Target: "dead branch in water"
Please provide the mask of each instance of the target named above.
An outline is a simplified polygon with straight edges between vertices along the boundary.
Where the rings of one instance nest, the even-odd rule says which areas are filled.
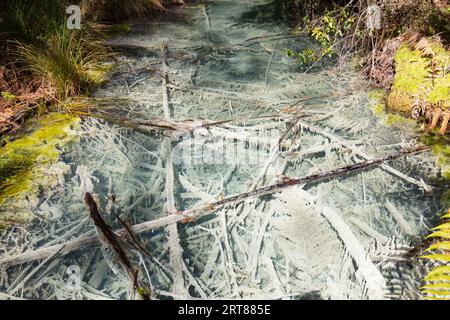
[[[172,224],[167,226],[170,261],[173,274],[173,291],[184,296],[188,295],[185,289],[182,267],[184,263],[182,255],[183,250],[181,246],[178,231],[177,224]],[[166,158],[166,178],[164,192],[166,200],[164,210],[170,214],[176,212],[174,193],[174,178],[172,140],[167,136],[164,140],[164,146]],[[161,46],[163,78],[162,79],[162,84],[163,104],[165,120],[170,122],[172,121],[169,91],[167,85],[169,81],[168,74],[168,68],[166,62],[166,58],[168,51],[168,47],[166,42],[162,41]]]
[[[330,179],[378,165],[384,164],[384,162],[423,152],[430,150],[430,148],[422,146],[412,149],[403,150],[380,158],[370,160],[347,166],[342,167],[326,172],[313,174],[305,177],[293,179],[289,179],[280,183],[253,190],[253,191],[225,198],[219,201],[211,203],[201,208],[191,209],[168,215],[158,219],[135,225],[132,227],[132,231],[137,234],[175,224],[181,221],[192,220],[207,212],[215,211],[225,206],[259,196],[277,192],[289,187],[309,183],[318,182]],[[98,245],[99,239],[95,236],[67,242],[67,243],[42,248],[32,251],[4,258],[0,260],[0,266],[7,267],[46,258],[57,251],[62,256],[81,248],[94,245]],[[116,234],[124,237],[127,232],[124,228],[113,232]]]
[[[61,244],[45,247],[4,258],[0,260],[0,267],[7,268],[11,266],[17,265],[42,259],[54,254],[59,251],[60,256],[66,255],[81,248],[87,248],[99,244],[98,236],[92,236],[90,237],[86,237]],[[157,219],[133,226],[132,229],[135,234],[138,234],[143,232],[161,228],[171,224],[176,223],[183,219],[183,217],[177,214],[173,214],[162,218]],[[126,237],[127,233],[126,229],[122,228],[113,232],[119,236]]]
[[[316,132],[332,141],[337,143],[342,146],[350,150],[360,157],[366,160],[370,160],[374,158],[362,150],[356,147],[351,143],[321,128],[303,121],[299,119],[299,123],[306,129],[312,132]],[[423,182],[406,175],[405,174],[386,164],[382,164],[381,167],[384,170],[406,181],[419,187],[427,192],[432,192],[432,187]]]
[[[367,160],[359,163],[338,168],[326,172],[313,174],[308,176],[294,179],[286,178],[281,182],[234,196],[228,197],[222,200],[210,204],[206,207],[198,209],[192,209],[184,211],[182,214],[188,218],[196,217],[200,214],[207,211],[213,211],[223,206],[239,202],[251,198],[280,191],[288,187],[326,180],[338,177],[350,173],[378,165],[382,165],[387,161],[394,160],[405,156],[419,153],[430,150],[430,147],[425,146],[421,146],[416,148],[403,150],[386,156],[370,160]]]
[[[135,269],[121,245],[120,246],[119,240],[110,227],[102,218],[95,201],[90,193],[86,193],[84,199],[86,206],[88,207],[90,216],[93,220],[97,230],[100,241],[104,246],[110,249],[120,265],[128,275],[133,285],[134,290],[138,292],[142,298],[149,299],[149,295],[142,293],[147,291],[149,289],[142,290],[144,287],[140,282],[138,278],[138,269]]]

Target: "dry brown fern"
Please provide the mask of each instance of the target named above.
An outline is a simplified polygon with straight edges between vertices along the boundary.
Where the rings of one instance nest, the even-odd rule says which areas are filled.
[[[432,58],[436,55],[435,54],[432,47],[432,42],[427,38],[423,37],[412,46],[415,48],[415,49],[420,51],[422,55],[423,56],[427,57]]]

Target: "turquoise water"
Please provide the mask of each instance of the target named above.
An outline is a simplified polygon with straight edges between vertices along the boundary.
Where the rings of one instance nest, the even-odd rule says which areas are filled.
[[[167,86],[171,120],[186,123],[223,120],[227,122],[171,138],[143,132],[93,119],[83,120],[79,133],[81,142],[64,152],[63,161],[71,167],[65,183],[52,194],[43,196],[34,213],[48,218],[35,220],[26,229],[12,228],[2,239],[2,257],[96,235],[96,231],[83,205],[83,192],[94,192],[105,219],[115,228],[122,227],[111,212],[111,194],[117,197],[115,209],[123,219],[135,224],[167,216],[168,148],[173,156],[173,190],[175,209],[180,210],[198,208],[225,197],[241,193],[291,177],[299,177],[380,156],[415,145],[416,130],[412,124],[386,125],[382,117],[374,117],[368,97],[370,86],[351,66],[327,61],[308,69],[285,55],[285,48],[303,49],[311,43],[309,39],[291,36],[290,27],[277,20],[270,1],[238,1],[228,0],[188,6],[161,21],[135,21],[132,33],[115,37],[110,43],[118,49],[118,66],[111,78],[95,95],[112,114],[141,121],[164,116],[161,42],[167,43]],[[146,256],[129,247],[125,248],[140,271],[143,280],[159,298],[357,299],[418,299],[417,288],[426,265],[403,257],[424,236],[439,209],[438,191],[424,192],[423,185],[437,175],[432,155],[424,153],[388,163],[389,168],[379,167],[233,204],[192,222],[142,233],[138,237],[152,256]],[[67,255],[58,254],[43,263],[35,262],[9,268],[0,273],[1,292],[26,298],[55,299],[127,299],[130,293],[130,283],[106,249],[95,246],[75,250]]]

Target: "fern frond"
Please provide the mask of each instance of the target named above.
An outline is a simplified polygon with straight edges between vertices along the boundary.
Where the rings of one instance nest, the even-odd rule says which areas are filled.
[[[441,282],[450,281],[450,275],[436,275],[434,276],[427,276],[424,280],[432,282]]]
[[[447,291],[444,289],[450,289],[450,283],[435,283],[431,284],[428,284],[421,287],[421,289],[427,290],[428,289],[435,290],[439,292],[439,291],[443,290]]]
[[[429,57],[434,57],[434,55],[435,55],[432,47],[432,43],[426,38],[421,38],[414,46],[415,49],[420,51],[422,55]]]
[[[439,299],[448,300],[450,296],[450,291],[431,290],[423,290],[422,292],[426,294],[436,295],[443,296],[448,296],[444,298],[445,297],[443,297]],[[427,299],[431,299],[430,298],[436,299],[436,297],[427,297]]]
[[[434,244],[433,244],[428,248],[425,251],[425,252],[430,251],[437,249],[442,250],[450,250],[450,241],[441,241],[443,242],[438,242]]]
[[[428,273],[427,277],[439,275],[446,274],[450,274],[450,266],[439,266],[435,268]]]
[[[442,219],[450,219],[450,212],[442,216]]]
[[[437,230],[450,229],[450,222],[446,222],[448,223],[444,223],[432,229],[433,230]]]
[[[431,300],[450,300],[450,264],[449,266],[450,258],[450,241],[445,241],[442,239],[450,239],[450,222],[446,221],[450,216],[450,210],[441,217],[445,220],[442,224],[432,229],[433,230],[437,230],[425,238],[441,238],[429,245],[425,252],[433,252],[430,254],[421,256],[420,258],[441,262],[442,265],[436,267],[429,272],[423,280],[427,283],[421,287],[421,291],[425,298]]]
[[[427,238],[438,237],[448,239],[450,239],[450,230],[446,229],[444,230],[442,230],[434,232],[425,238]]]
[[[429,300],[448,300],[448,297],[436,297],[430,296],[426,298]]]
[[[444,261],[445,262],[450,262],[450,254],[432,254],[430,255],[426,255],[420,256],[420,258],[432,260]]]

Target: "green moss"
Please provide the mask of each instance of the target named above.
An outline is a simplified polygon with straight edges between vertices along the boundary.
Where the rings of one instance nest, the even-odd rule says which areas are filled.
[[[411,94],[416,94],[419,92],[419,88],[425,83],[429,74],[429,59],[422,56],[419,50],[412,50],[407,46],[402,46],[398,51],[394,59],[396,75],[393,85],[395,88]]]
[[[393,114],[386,111],[386,104],[385,102],[387,94],[385,90],[379,89],[371,90],[368,94],[369,104],[371,108],[373,115],[382,120],[386,125],[391,126],[398,126],[398,125],[402,126],[404,125],[413,126],[417,125],[415,121],[409,118],[404,117],[398,114]]]
[[[396,54],[394,59],[395,71],[394,81],[388,99],[388,108],[391,110],[403,112],[409,112],[417,96],[424,85],[428,83],[428,77],[430,73],[429,65],[430,63],[428,59],[422,56],[419,50],[411,50],[407,45],[403,45]]]
[[[394,81],[388,99],[388,109],[399,112],[409,113],[414,103],[417,99],[424,100],[433,105],[437,105],[443,108],[450,108],[449,87],[450,89],[450,75],[438,74],[433,81],[431,77],[432,72],[431,67],[431,58],[422,56],[421,51],[411,49],[408,45],[403,45],[397,52],[394,59],[395,71]],[[433,62],[437,65],[438,69],[443,70],[449,65],[450,57],[450,53],[440,43],[434,43],[431,45],[434,55]]]
[[[72,129],[78,122],[79,118],[64,114],[56,113],[52,113],[37,119],[33,119],[26,125],[33,128],[30,133],[8,143],[0,149],[0,227],[4,227],[13,222],[25,222],[30,218],[30,213],[27,204],[32,196],[37,194],[42,183],[48,176],[49,168],[58,162],[61,148],[68,144],[76,139],[76,135]]]
[[[370,102],[374,101],[378,102],[383,100],[385,99],[387,95],[385,90],[381,89],[372,89],[368,94],[368,98]]]
[[[107,76],[114,68],[114,63],[105,63],[97,65],[94,67],[90,68],[85,71],[86,78],[86,82],[90,84],[89,85],[86,89],[86,90],[85,94],[89,95],[90,93],[104,83],[104,82],[107,78]]]
[[[438,105],[442,108],[449,109],[450,107],[450,74],[448,74],[444,77],[435,79],[434,86],[430,92],[428,98],[430,103],[434,105]],[[449,63],[450,66],[450,60]]]
[[[368,99],[373,115],[379,117],[384,117],[385,115],[385,104],[386,94],[385,90],[379,89],[372,89],[368,94]]]
[[[415,120],[408,118],[402,116],[398,114],[389,114],[386,116],[385,123],[388,125],[401,125],[405,124],[414,125],[416,124]]]
[[[386,115],[385,114],[385,104],[383,103],[379,103],[375,105],[372,110],[374,115],[378,117]]]

